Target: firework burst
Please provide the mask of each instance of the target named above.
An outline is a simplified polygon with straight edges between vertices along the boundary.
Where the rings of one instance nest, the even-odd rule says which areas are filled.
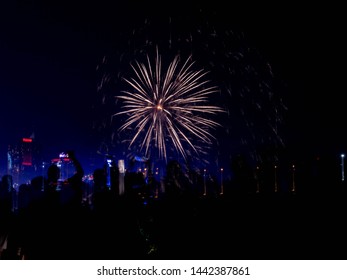
[[[149,127],[152,119],[158,124],[166,117],[173,123],[173,128],[182,130],[187,139],[177,134],[180,141],[177,150],[182,149],[191,164],[210,168],[215,164],[217,168],[228,165],[235,155],[244,154],[255,164],[268,159],[277,161],[281,150],[286,144],[284,129],[286,125],[286,97],[289,92],[286,84],[268,59],[263,54],[243,30],[229,23],[229,15],[223,23],[223,15],[202,9],[193,20],[191,14],[180,16],[149,18],[144,14],[145,19],[117,35],[116,45],[106,57],[101,59],[98,68],[99,79],[98,94],[102,104],[95,107],[96,118],[95,125],[99,136],[119,153],[131,159],[135,153],[145,152],[155,158],[159,157],[153,153],[162,147],[161,154],[178,158],[174,146],[175,135],[170,136],[169,126],[161,125],[165,132],[162,144],[155,138],[160,126]],[[181,125],[182,119],[174,119],[174,111],[166,106],[156,107],[160,94],[164,94],[164,81],[171,71],[172,79],[165,87],[172,92],[173,83],[178,82],[180,70],[182,74],[184,62],[177,58],[163,67],[159,57],[149,55],[152,61],[143,57],[153,51],[154,46],[158,46],[159,50],[173,59],[177,53],[182,58],[190,57],[185,63],[186,71],[193,75],[195,68],[202,68],[208,73],[208,77],[218,88],[210,89],[214,104],[221,106],[226,113],[212,112],[213,116],[205,110],[191,111],[190,115],[201,116],[205,119],[216,121],[220,126],[213,125],[210,127],[200,124],[194,119],[194,128],[206,130],[208,134],[202,132],[199,138]],[[195,81],[196,85],[206,82],[201,88],[207,87],[206,73],[201,72],[202,77]],[[125,85],[130,93],[123,92],[114,103],[114,93],[123,90]],[[181,99],[192,94],[191,90],[182,95],[180,102],[188,102]],[[205,101],[195,105],[203,106],[211,104],[207,100],[207,93]],[[129,62],[138,60],[145,63],[134,62],[132,71]],[[132,80],[129,75],[129,68],[134,74]],[[117,118],[110,118],[115,112],[116,105]],[[123,77],[128,77],[128,82],[124,82]],[[123,125],[122,132],[116,129]],[[183,112],[177,112],[178,116],[183,116]],[[179,107],[189,107],[181,103]],[[197,63],[204,67],[196,67]],[[119,107],[124,105],[133,107]],[[195,93],[199,88],[194,88]],[[208,144],[213,140],[213,145]]]
[[[122,110],[113,116],[125,114],[127,118],[119,131],[132,130],[132,136],[129,147],[140,141],[140,149],[148,157],[153,149],[158,151],[159,159],[167,159],[168,146],[172,145],[178,153],[186,159],[190,149],[197,155],[202,151],[201,147],[197,143],[211,145],[214,138],[210,130],[220,125],[210,117],[223,111],[221,107],[209,105],[209,96],[219,91],[217,87],[208,85],[210,81],[205,79],[207,72],[203,70],[193,70],[194,62],[190,56],[181,66],[180,56],[176,56],[166,70],[162,65],[162,60],[157,49],[153,66],[147,54],[147,64],[136,61],[131,66],[135,76],[131,78],[124,78],[125,82],[129,85],[131,89],[122,91],[123,95],[116,96],[123,101]]]

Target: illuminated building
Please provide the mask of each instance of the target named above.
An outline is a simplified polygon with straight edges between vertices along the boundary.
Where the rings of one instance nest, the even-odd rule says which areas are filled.
[[[34,177],[40,175],[36,172],[38,172],[38,148],[33,138],[23,138],[17,143],[13,145],[8,145],[7,158],[7,174],[12,175],[14,184],[21,185],[19,184],[27,183]]]
[[[75,169],[71,160],[68,156],[68,155],[64,153],[60,153],[58,158],[54,158],[51,160],[51,164],[53,164],[57,165],[60,169],[60,176],[59,181],[63,181],[62,182],[66,180],[74,174],[74,171]]]

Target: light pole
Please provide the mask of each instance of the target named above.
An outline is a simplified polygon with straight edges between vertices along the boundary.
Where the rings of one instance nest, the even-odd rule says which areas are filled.
[[[45,166],[46,162],[42,162],[42,167],[41,165],[42,169],[42,182],[41,191],[43,192],[45,188]]]
[[[223,168],[220,169],[221,173],[221,189],[220,193],[222,196],[224,192],[223,179]]]
[[[274,185],[274,190],[277,194],[278,190],[277,177],[277,165],[275,165],[274,168],[274,182],[275,180]]]
[[[256,168],[256,193],[260,193],[260,185],[259,178],[260,168],[258,165]]]
[[[296,191],[295,180],[295,166],[293,163],[292,168],[292,186],[291,191],[294,192]]]
[[[204,169],[204,191],[203,195],[206,196],[207,192],[206,185],[206,169]]]
[[[344,159],[345,155],[343,154],[341,154],[341,177],[342,183],[344,180]]]

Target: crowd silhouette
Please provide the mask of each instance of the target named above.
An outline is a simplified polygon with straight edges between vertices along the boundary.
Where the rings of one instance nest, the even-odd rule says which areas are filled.
[[[115,163],[94,169],[92,183],[84,182],[84,169],[72,150],[67,152],[76,172],[71,177],[61,180],[61,169],[53,163],[48,169],[46,176],[36,176],[27,184],[21,184],[16,192],[11,175],[2,175],[0,194],[0,259],[36,260],[105,259],[316,259],[345,258],[347,246],[345,228],[343,224],[346,213],[344,183],[336,179],[335,169],[317,159],[307,167],[304,163],[297,164],[302,173],[290,168],[285,174],[274,164],[264,163],[253,168],[242,155],[235,156],[229,165],[234,176],[219,182],[215,176],[208,176],[203,172],[185,170],[178,161],[169,161],[162,181],[158,181],[151,170],[145,175],[141,172],[128,170],[124,175],[125,192],[119,193],[120,173]],[[287,179],[286,183],[281,181],[279,174]],[[222,193],[220,187],[222,182],[224,187]]]

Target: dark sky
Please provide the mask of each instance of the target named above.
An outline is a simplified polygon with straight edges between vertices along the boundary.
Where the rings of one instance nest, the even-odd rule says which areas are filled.
[[[7,145],[22,137],[30,136],[33,131],[48,159],[64,150],[72,149],[87,162],[90,157],[94,157],[105,135],[96,128],[100,121],[95,114],[95,109],[100,101],[100,92],[96,92],[99,77],[96,69],[103,57],[113,51],[115,55],[123,51],[127,36],[130,41],[135,41],[132,31],[141,29],[142,24],[148,21],[156,25],[155,32],[168,35],[165,27],[169,18],[178,21],[183,18],[193,24],[196,17],[206,18],[206,24],[222,26],[243,35],[248,45],[256,50],[271,66],[271,71],[278,82],[288,109],[285,118],[285,136],[288,140],[286,145],[292,150],[336,153],[346,151],[344,96],[346,89],[344,79],[346,65],[342,6],[331,4],[326,6],[322,4],[307,5],[297,4],[266,5],[249,3],[239,4],[214,1],[210,3],[164,2],[156,5],[143,1],[111,1],[84,1],[5,1],[1,1],[0,12],[0,165],[0,173],[4,169]]]

